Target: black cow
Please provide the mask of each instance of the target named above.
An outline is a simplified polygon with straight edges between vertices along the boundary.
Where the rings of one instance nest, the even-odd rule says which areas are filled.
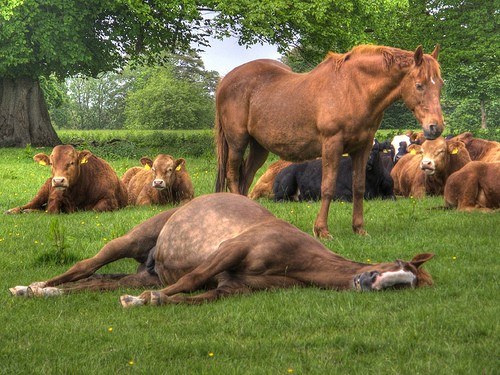
[[[310,200],[319,200],[321,195],[322,163],[320,159],[310,161],[301,163],[295,163],[285,168],[277,174],[273,187],[274,197],[274,201],[293,200],[299,201]],[[394,199],[393,186],[393,181],[389,173],[384,167],[380,155],[380,146],[376,142],[373,147],[367,164],[365,185],[366,184],[364,199],[371,199],[378,198],[387,199]],[[339,166],[335,192],[333,199],[344,201],[352,201],[352,159],[347,156],[342,158]]]

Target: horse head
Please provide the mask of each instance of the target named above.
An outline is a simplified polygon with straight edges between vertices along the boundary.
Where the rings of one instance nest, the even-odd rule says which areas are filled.
[[[375,264],[353,278],[353,288],[362,291],[366,291],[381,290],[391,288],[409,288],[432,284],[432,278],[426,271],[420,268],[421,265],[432,258],[435,254],[425,253],[416,255],[412,260],[408,262],[400,260],[390,263],[385,263]]]
[[[441,135],[444,129],[444,122],[440,102],[440,96],[443,83],[440,72],[440,67],[437,61],[439,50],[438,44],[430,55],[423,53],[422,45],[416,48],[413,58],[414,62],[403,80],[401,87],[401,94],[404,101],[407,106],[413,113],[417,120],[421,123],[424,133],[425,139],[434,139]]]

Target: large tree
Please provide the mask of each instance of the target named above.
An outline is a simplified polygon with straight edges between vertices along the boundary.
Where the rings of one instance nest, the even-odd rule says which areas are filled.
[[[376,2],[369,0],[332,1],[316,0],[307,1],[291,0],[147,0],[0,0],[0,146],[53,145],[60,141],[52,128],[39,82],[40,77],[53,74],[61,78],[78,74],[95,76],[101,72],[118,70],[127,64],[153,64],[161,61],[164,51],[183,52],[195,47],[205,46],[209,35],[223,36],[230,34],[238,36],[241,44],[251,44],[261,41],[277,43],[284,52],[289,46],[300,45],[305,41],[316,41],[320,47],[328,44],[339,46],[361,40],[373,15],[377,16],[381,10],[388,11],[402,0],[383,0]]]

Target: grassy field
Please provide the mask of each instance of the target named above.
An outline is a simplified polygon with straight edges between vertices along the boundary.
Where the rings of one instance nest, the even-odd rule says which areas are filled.
[[[355,236],[351,230],[351,204],[333,203],[329,226],[335,238],[324,243],[331,250],[356,261],[373,262],[408,259],[421,252],[432,252],[437,255],[425,267],[434,276],[435,285],[430,288],[372,293],[336,292],[309,288],[261,292],[197,306],[171,306],[122,309],[118,297],[123,293],[138,294],[141,290],[124,290],[101,293],[90,292],[49,299],[27,299],[11,297],[7,288],[46,279],[66,270],[74,260],[92,256],[109,240],[126,232],[136,224],[160,211],[158,207],[129,207],[113,213],[83,212],[67,215],[30,214],[2,217],[0,229],[0,306],[0,374],[115,374],[119,373],[168,374],[496,374],[500,367],[499,332],[500,214],[462,213],[437,209],[443,203],[441,197],[421,200],[371,201],[365,203],[366,237]],[[0,211],[26,203],[50,174],[49,169],[35,164],[31,158],[39,149],[0,149]],[[310,234],[319,203],[276,203],[263,200],[262,204],[277,215]],[[212,192],[215,178],[215,159],[187,157],[187,165],[198,195]],[[135,272],[135,262],[124,260],[104,267],[100,272]],[[138,164],[136,159],[116,158],[108,160],[120,175],[128,168]]]

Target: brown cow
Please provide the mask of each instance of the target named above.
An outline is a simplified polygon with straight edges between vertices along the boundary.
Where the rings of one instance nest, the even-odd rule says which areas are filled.
[[[18,286],[10,289],[12,295],[37,296],[48,296],[86,289],[99,290],[130,286],[169,286],[157,292],[145,292],[138,297],[121,296],[122,306],[145,304],[186,303],[199,303],[234,294],[248,293],[258,290],[294,287],[315,287],[337,290],[380,290],[388,288],[407,288],[433,284],[430,275],[419,266],[431,258],[434,254],[418,254],[409,262],[398,260],[389,263],[365,264],[349,260],[334,253],[317,240],[288,223],[277,218],[262,206],[246,197],[227,193],[218,193],[198,197],[185,205],[163,212],[139,225],[122,237],[110,241],[92,258],[80,261],[63,274],[43,282],[32,283],[29,287]],[[92,276],[96,270],[104,265],[122,258],[133,258],[142,264],[137,273],[130,275],[108,275]],[[202,289],[206,292],[197,295],[185,294]]]
[[[105,161],[97,157],[87,150],[77,151],[72,145],[61,145],[54,147],[50,156],[43,153],[36,154],[33,159],[41,165],[51,165],[52,175],[42,186],[35,197],[26,205],[13,208],[5,212],[6,214],[23,213],[34,211],[45,210],[50,213],[68,213],[80,210],[109,211],[125,207],[127,203],[127,193],[125,187],[109,164]]]
[[[464,144],[458,141],[446,141],[442,136],[434,140],[427,140],[421,145],[411,145],[409,148],[411,152],[403,156],[391,171],[391,175],[394,181],[394,194],[408,197],[412,196],[416,198],[421,198],[425,195],[442,195],[446,181],[449,175],[461,168],[471,160]]]
[[[449,176],[444,191],[445,206],[463,211],[471,211],[475,210],[486,211],[490,211],[500,208],[500,162],[494,162],[490,163],[479,161],[472,161],[458,171]]]
[[[249,194],[249,199],[267,198],[272,199],[274,196],[273,189],[273,185],[277,174],[292,163],[288,161],[282,160],[278,160],[270,165],[266,171],[257,181],[255,185]]]
[[[171,155],[159,154],[153,161],[149,158],[145,157],[141,158],[140,161],[144,168],[134,167],[126,171],[122,178],[122,180],[127,187],[129,204],[134,205],[169,204],[174,203],[186,202],[192,199],[194,195],[194,191],[192,183],[185,166],[185,158],[174,159]]]
[[[472,160],[477,160],[487,162],[500,162],[500,143],[498,142],[485,140],[480,138],[474,138],[471,132],[465,132],[451,139],[460,141],[464,143],[467,149]]]

